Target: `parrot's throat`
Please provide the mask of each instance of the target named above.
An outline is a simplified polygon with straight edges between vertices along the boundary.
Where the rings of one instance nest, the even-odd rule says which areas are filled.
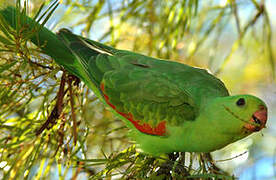
[[[110,102],[109,98],[105,93],[105,88],[103,83],[101,83],[100,88],[101,89],[105,100],[107,104],[119,114],[124,117],[128,120],[134,125],[136,129],[143,133],[149,134],[152,135],[164,136],[167,134],[166,131],[166,122],[164,121],[162,121],[154,127],[153,127],[149,124],[145,123],[141,124],[139,120],[134,120],[134,118],[132,114],[130,112],[126,113],[121,112],[116,109],[115,105],[114,105]]]

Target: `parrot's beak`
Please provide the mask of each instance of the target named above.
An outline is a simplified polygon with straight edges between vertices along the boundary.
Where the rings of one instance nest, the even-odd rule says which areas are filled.
[[[244,127],[248,130],[252,132],[254,132],[259,131],[265,127],[267,120],[267,108],[264,106],[260,106],[259,110],[256,111],[252,116],[250,120],[250,123],[247,123]]]

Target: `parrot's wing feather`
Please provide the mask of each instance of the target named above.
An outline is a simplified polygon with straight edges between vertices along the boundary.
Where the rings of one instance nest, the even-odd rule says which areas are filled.
[[[187,121],[194,120],[197,115],[197,108],[191,96],[185,90],[181,89],[173,82],[168,79],[168,77],[157,71],[155,71],[143,64],[134,62],[117,69],[105,73],[101,86],[104,95],[110,106],[114,108],[119,113],[124,116],[134,124],[137,129],[144,133],[156,135],[166,135],[166,125],[179,125]]]
[[[59,35],[63,41],[75,56],[87,76],[84,80],[87,82],[92,81],[95,87],[91,86],[94,92],[98,95],[100,90],[102,99],[119,114],[123,116],[135,126],[135,128],[144,133],[155,135],[167,135],[166,125],[177,126],[187,121],[195,120],[198,110],[192,97],[185,89],[180,87],[168,77],[169,69],[166,65],[171,65],[171,63],[154,59],[126,51],[120,51],[98,44],[93,41],[77,36],[65,30],[60,30]],[[182,71],[184,67],[176,68],[172,71]],[[160,71],[162,68],[164,72]]]

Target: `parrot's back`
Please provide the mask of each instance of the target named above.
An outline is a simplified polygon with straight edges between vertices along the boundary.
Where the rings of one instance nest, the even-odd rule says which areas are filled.
[[[227,90],[223,83],[217,78],[210,74],[205,69],[196,68],[183,64],[171,61],[157,59],[132,52],[123,50],[118,50],[91,40],[75,35],[65,29],[59,31],[58,35],[75,56],[78,62],[86,72],[90,78],[99,89],[103,81],[107,82],[111,79],[109,83],[118,84],[125,83],[129,84],[123,88],[131,87],[132,83],[134,88],[140,86],[139,82],[143,80],[143,84],[147,83],[147,87],[143,87],[149,89],[150,93],[154,93],[154,89],[160,93],[162,93],[162,86],[165,88],[164,84],[171,86],[177,86],[180,90],[185,92],[199,106],[209,99],[212,98],[229,95]],[[114,85],[118,90],[122,87]]]

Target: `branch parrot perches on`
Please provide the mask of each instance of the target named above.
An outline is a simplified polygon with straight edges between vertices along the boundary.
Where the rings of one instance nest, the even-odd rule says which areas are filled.
[[[132,52],[116,49],[74,34],[67,30],[62,28],[56,35],[30,18],[22,14],[20,18],[15,17],[16,11],[12,6],[1,10],[0,13],[12,28],[16,28],[16,20],[20,19],[27,31],[36,27],[41,28],[30,40],[42,49],[44,53],[49,55],[69,72],[78,77],[96,94],[103,103],[110,107],[111,111],[124,121],[130,130],[130,135],[146,153],[157,154],[175,152],[210,152],[216,150],[245,137],[264,128],[267,120],[267,107],[263,101],[253,95],[242,95],[230,96],[224,84],[218,79],[204,70],[175,62],[157,59]]]

